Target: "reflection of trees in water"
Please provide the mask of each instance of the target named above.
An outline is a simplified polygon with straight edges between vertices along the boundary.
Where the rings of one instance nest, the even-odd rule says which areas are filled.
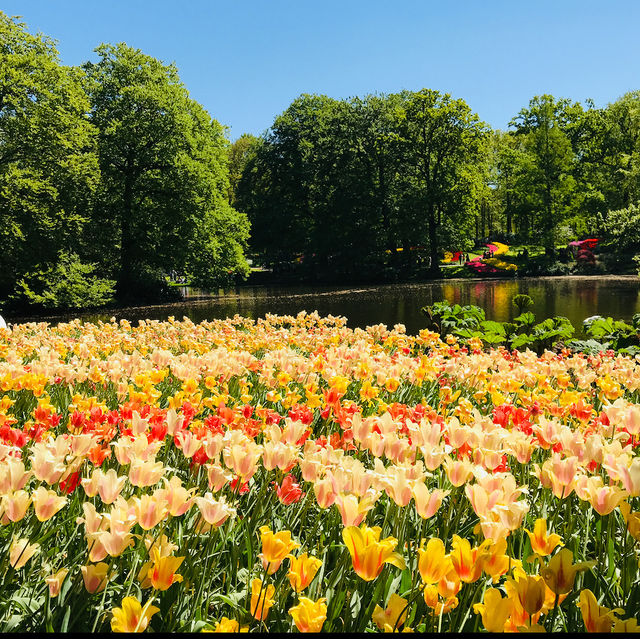
[[[640,309],[640,280],[617,280],[578,279],[574,280],[519,280],[442,282],[420,285],[416,284],[374,287],[370,289],[353,291],[304,288],[261,288],[251,287],[236,289],[231,297],[221,295],[210,300],[167,306],[109,310],[81,315],[83,320],[109,322],[110,317],[126,318],[136,325],[139,319],[152,319],[165,320],[172,315],[179,321],[185,316],[197,323],[203,320],[220,319],[238,314],[254,319],[262,317],[267,313],[296,315],[301,309],[310,312],[316,310],[322,315],[342,315],[348,317],[348,326],[352,328],[382,323],[391,327],[397,323],[405,324],[408,333],[416,334],[425,324],[425,318],[420,312],[421,307],[446,299],[453,303],[477,305],[484,308],[487,318],[505,322],[513,317],[516,311],[511,302],[515,294],[524,293],[532,297],[534,305],[531,309],[539,320],[556,315],[567,316],[578,330],[585,318],[597,314],[628,320]],[[75,314],[38,319],[55,323],[73,319]]]

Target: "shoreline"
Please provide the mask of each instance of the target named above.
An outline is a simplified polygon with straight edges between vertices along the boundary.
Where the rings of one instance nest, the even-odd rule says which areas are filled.
[[[240,289],[255,289],[267,291],[271,288],[286,289],[317,289],[303,292],[295,292],[291,294],[263,295],[262,300],[285,298],[289,299],[310,297],[344,295],[363,293],[400,286],[411,288],[419,288],[427,286],[464,282],[495,282],[499,281],[520,282],[543,281],[573,281],[578,280],[601,281],[617,281],[640,282],[640,276],[634,275],[597,274],[599,275],[567,275],[512,278],[481,277],[477,278],[440,278],[421,282],[385,283],[354,286],[295,284],[280,284],[276,285],[260,284],[245,284],[236,286],[227,293],[212,293],[184,297],[181,301],[153,304],[147,304],[135,306],[117,306],[51,313],[21,315],[7,318],[13,324],[68,321],[98,315],[122,314],[127,312],[138,313],[144,309],[157,310],[204,306],[213,301],[220,301],[246,299],[246,295],[236,292]]]

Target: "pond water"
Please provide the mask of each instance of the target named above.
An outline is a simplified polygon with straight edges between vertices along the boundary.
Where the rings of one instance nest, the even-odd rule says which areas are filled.
[[[381,323],[390,327],[401,322],[410,334],[416,334],[426,324],[419,308],[445,299],[452,303],[477,305],[483,308],[488,319],[507,321],[517,313],[510,300],[517,294],[524,293],[533,297],[534,305],[531,309],[539,320],[556,315],[566,316],[578,329],[585,318],[597,314],[622,319],[629,319],[640,310],[640,278],[632,276],[569,277],[527,278],[504,280],[444,280],[425,283],[348,287],[239,287],[223,294],[203,298],[198,291],[184,290],[187,296],[184,302],[160,306],[133,307],[75,315],[86,321],[108,321],[112,316],[133,321],[141,319],[167,319],[170,315],[180,320],[184,315],[196,323],[203,320],[229,317],[238,314],[255,319],[269,313],[294,315],[303,310],[310,312],[316,310],[322,315],[340,315],[348,317],[348,327],[361,327]],[[50,316],[37,320],[55,323],[68,320],[70,316]],[[36,320],[35,318],[7,318],[14,322]]]

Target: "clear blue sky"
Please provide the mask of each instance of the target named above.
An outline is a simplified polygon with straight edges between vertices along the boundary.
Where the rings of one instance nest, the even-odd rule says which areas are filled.
[[[260,135],[300,93],[318,93],[340,98],[370,93],[433,88],[463,98],[481,118],[495,128],[506,128],[510,119],[536,94],[547,93],[580,101],[591,98],[601,107],[630,90],[640,89],[640,0],[446,0],[383,1],[379,0],[106,0],[3,0],[0,9],[11,15],[22,15],[31,32],[40,31],[56,39],[63,64],[78,64],[95,57],[92,50],[101,42],[124,42],[166,62],[175,62],[191,97],[202,103],[212,116],[230,128],[229,137],[236,140],[244,131]]]

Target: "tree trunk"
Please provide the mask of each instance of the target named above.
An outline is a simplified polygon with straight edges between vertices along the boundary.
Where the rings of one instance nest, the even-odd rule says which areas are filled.
[[[439,258],[439,248],[437,242],[437,229],[435,213],[433,204],[430,202],[427,208],[430,254],[431,258],[430,273],[436,277],[440,275]]]
[[[120,256],[120,273],[117,288],[119,297],[127,296],[131,291],[133,276],[134,248],[133,243],[131,223],[133,215],[133,178],[130,174],[125,177],[125,183],[123,197],[123,203],[120,220],[121,245]]]

